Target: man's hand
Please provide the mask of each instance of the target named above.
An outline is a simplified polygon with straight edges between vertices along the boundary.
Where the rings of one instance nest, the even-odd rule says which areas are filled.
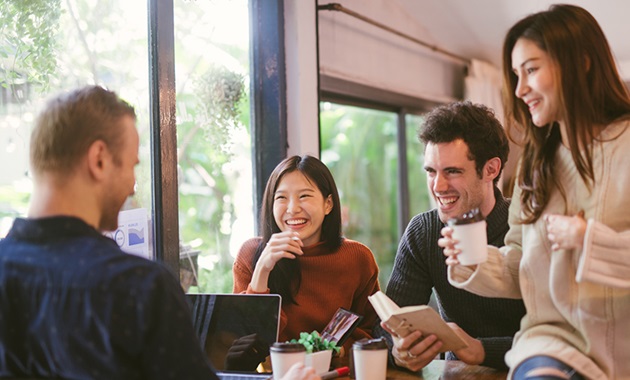
[[[258,366],[269,354],[269,348],[267,344],[259,338],[257,334],[256,333],[244,336],[235,340],[229,349],[225,361],[225,368],[229,370],[254,371]]]
[[[403,338],[398,337],[394,332],[390,330],[383,321],[380,325],[394,337],[394,346],[392,349],[392,354],[397,365],[408,369],[415,372],[420,370],[429,364],[438,355],[443,343],[437,340],[437,337],[433,334],[424,337],[421,332],[417,330]]]
[[[485,357],[485,351],[480,341],[470,336],[455,323],[447,323],[451,329],[467,343],[468,347],[454,351],[454,354],[462,361],[468,364],[473,365],[479,365],[484,361]]]

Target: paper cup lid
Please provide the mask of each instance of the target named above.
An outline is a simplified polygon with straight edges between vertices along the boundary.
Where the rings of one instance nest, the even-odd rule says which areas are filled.
[[[384,338],[380,338],[374,339],[367,340],[369,339],[364,339],[357,341],[353,345],[353,350],[376,350],[387,349],[387,344]]]
[[[449,226],[470,224],[485,220],[478,207],[465,213],[458,217],[449,219],[447,223]]]
[[[290,343],[276,342],[270,347],[270,351],[279,352],[288,352],[286,353],[295,352],[301,352],[306,351],[306,349],[303,344],[295,343]]]

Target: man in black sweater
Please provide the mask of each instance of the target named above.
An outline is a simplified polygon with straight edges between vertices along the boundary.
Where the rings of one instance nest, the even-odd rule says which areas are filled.
[[[525,312],[523,301],[481,297],[451,286],[447,279],[447,268],[442,250],[438,245],[441,230],[449,219],[457,217],[474,208],[479,208],[486,219],[488,244],[498,247],[504,245],[503,240],[508,228],[508,214],[509,202],[496,186],[508,156],[509,146],[505,131],[490,109],[468,102],[457,102],[434,109],[427,115],[418,136],[425,146],[424,168],[426,172],[428,186],[437,208],[413,217],[399,243],[394,268],[385,293],[400,306],[428,304],[432,293],[436,296],[441,317],[468,343],[468,348],[446,353],[446,359],[458,359],[470,364],[479,364],[503,370],[508,370],[503,358],[511,346],[513,337]],[[414,371],[422,369],[439,354],[442,343],[433,335],[423,336],[421,331],[416,331],[404,338],[392,339],[387,327],[376,323],[374,334],[386,337],[392,344],[390,359],[395,365]]]

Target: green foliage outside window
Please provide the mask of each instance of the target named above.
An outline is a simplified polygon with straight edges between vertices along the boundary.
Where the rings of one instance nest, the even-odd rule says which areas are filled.
[[[350,107],[325,106],[320,114],[321,130],[322,159],[329,167],[339,188],[344,220],[343,230],[346,237],[360,242],[368,246],[374,254],[380,269],[380,283],[385,284],[389,276],[395,255],[398,240],[397,231],[397,168],[396,117],[393,113]]]
[[[247,1],[221,1],[207,2],[175,1],[175,61],[177,77],[177,115],[179,182],[179,220],[181,241],[198,252],[197,285],[189,288],[189,292],[228,293],[232,291],[232,256],[240,241],[253,235],[253,209],[247,201],[251,202],[251,144],[249,132],[249,64],[247,23],[248,17]],[[232,16],[239,21],[229,26],[222,23]],[[252,231],[239,226],[248,224],[247,218],[251,219]]]
[[[0,0],[0,79],[3,87],[10,88],[18,84],[28,83],[40,85],[45,90],[49,85],[49,78],[56,73],[57,65],[56,55],[58,51],[57,34],[61,12],[60,0]]]
[[[379,282],[384,289],[392,270],[399,239],[398,230],[398,168],[397,117],[395,113],[328,103],[322,103],[320,114],[321,157],[330,169],[339,188],[343,214],[343,230],[346,237],[360,242],[368,246],[374,254],[380,270]],[[426,177],[422,168],[422,146],[417,140],[416,131],[420,121],[419,117],[410,117],[407,132],[407,162],[409,169],[410,199],[410,215],[429,210],[429,202],[426,184]]]

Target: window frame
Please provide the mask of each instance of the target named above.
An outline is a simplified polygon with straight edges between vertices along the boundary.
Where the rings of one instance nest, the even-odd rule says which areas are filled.
[[[179,238],[176,105],[174,34],[174,0],[148,0],[149,56],[149,76],[151,148],[152,207],[153,245],[156,260],[162,262],[175,273],[179,273]],[[254,215],[258,215],[267,178],[275,167],[287,155],[286,76],[284,41],[284,0],[249,0],[250,20],[251,127],[252,135],[253,193]],[[278,64],[270,69],[266,64],[271,58]]]

